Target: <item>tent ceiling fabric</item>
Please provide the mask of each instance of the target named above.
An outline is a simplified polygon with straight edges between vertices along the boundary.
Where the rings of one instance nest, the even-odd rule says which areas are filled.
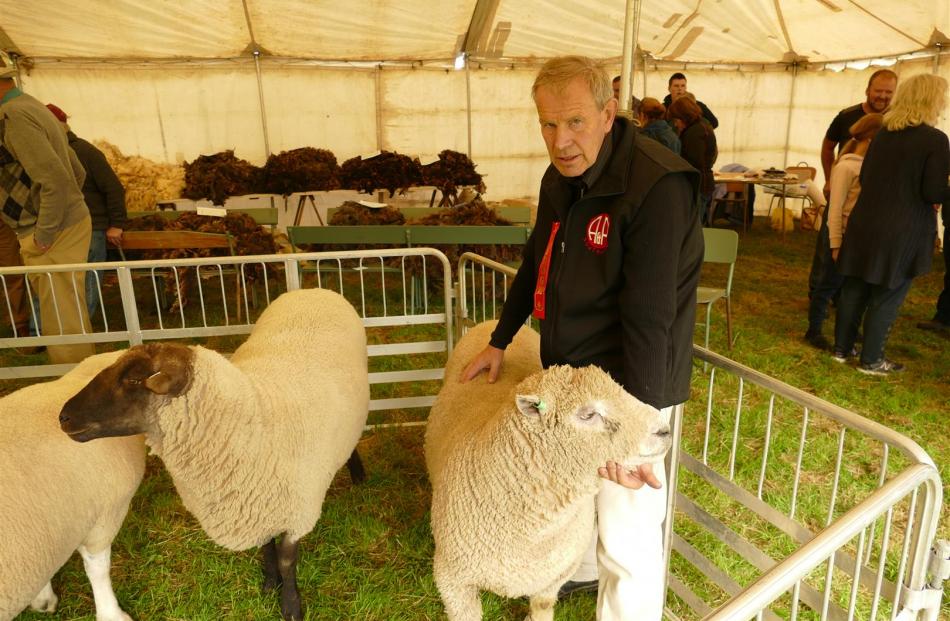
[[[86,0],[78,12],[75,3],[62,0],[0,0],[0,28],[24,56],[60,59],[218,59],[245,56],[253,41],[273,56],[333,61],[450,60],[468,29],[477,5],[495,10],[473,58],[510,60],[541,59],[573,52],[613,60],[621,57],[625,4],[624,0],[400,0],[356,0],[347,3],[319,0]],[[641,0],[640,48],[661,60],[707,63],[775,63],[789,60],[791,53],[818,62],[899,55],[924,49],[932,39],[950,36],[950,0]]]

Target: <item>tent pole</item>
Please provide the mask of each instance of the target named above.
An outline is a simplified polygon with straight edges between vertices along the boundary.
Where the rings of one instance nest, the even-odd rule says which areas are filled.
[[[260,51],[255,49],[253,54],[255,65],[258,89],[261,120],[265,151],[265,158],[271,155],[266,117],[260,60]]]
[[[792,80],[789,99],[785,141],[784,152],[783,169],[788,167],[788,159],[790,143],[790,139],[792,116],[794,105],[796,86],[796,80],[799,67],[797,63],[792,65]]]
[[[383,149],[383,119],[382,102],[381,97],[382,93],[381,76],[382,66],[378,63],[376,67],[374,84],[375,92],[376,131],[376,149],[381,152]]]
[[[620,110],[630,110],[632,95],[633,62],[634,52],[637,46],[636,33],[640,15],[640,0],[627,0],[625,14],[621,79]]]
[[[470,66],[471,64],[466,57],[465,71],[466,85],[466,100],[467,122],[467,154],[470,160],[472,158],[472,114],[471,97],[470,74]]]

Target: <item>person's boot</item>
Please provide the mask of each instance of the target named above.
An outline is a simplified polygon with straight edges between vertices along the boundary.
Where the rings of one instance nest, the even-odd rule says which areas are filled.
[[[810,345],[822,351],[826,351],[831,349],[831,345],[821,332],[820,328],[809,328],[806,332],[803,338]]]

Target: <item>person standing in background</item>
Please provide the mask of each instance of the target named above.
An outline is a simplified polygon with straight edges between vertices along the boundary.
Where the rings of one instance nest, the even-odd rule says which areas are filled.
[[[830,194],[831,170],[836,158],[836,148],[839,155],[847,142],[851,139],[850,128],[865,115],[874,113],[883,114],[889,105],[897,86],[898,76],[890,69],[881,69],[871,74],[865,92],[867,100],[839,111],[827,129],[821,148],[821,160],[825,182],[822,192],[826,200]],[[830,345],[821,332],[820,321],[816,330],[815,321],[818,315],[813,315],[811,311],[820,312],[823,320],[829,301],[822,299],[826,293],[827,283],[833,279],[837,271],[830,252],[828,224],[828,214],[824,213],[819,229],[809,276],[809,285],[808,294],[810,309],[809,316],[809,326],[803,338],[809,344],[821,350],[827,350]]]
[[[85,176],[81,163],[68,145],[66,135],[51,112],[35,98],[20,91],[14,83],[15,68],[8,55],[0,51],[0,203],[4,220],[17,234],[22,259],[26,266],[49,266],[84,263],[88,254],[91,232],[91,220],[80,189]],[[90,329],[85,301],[84,271],[37,274],[29,279],[39,298],[43,336],[89,333]],[[78,362],[96,352],[93,343],[48,346],[49,361],[54,364]]]
[[[948,81],[938,76],[924,74],[912,77],[901,84],[884,119],[884,125],[870,145],[860,175],[861,192],[851,214],[837,261],[838,270],[845,278],[837,310],[834,353],[835,360],[845,362],[853,350],[862,316],[864,322],[859,371],[873,375],[886,375],[902,369],[903,365],[884,358],[884,350],[889,333],[913,279],[931,269],[936,231],[934,204],[949,202],[950,146],[947,135],[933,127],[946,103]]]
[[[681,96],[673,101],[668,110],[669,121],[678,132],[681,144],[681,156],[701,173],[702,217],[705,225],[708,209],[715,187],[713,167],[718,156],[718,148],[714,131],[704,119],[701,111],[696,102],[685,96]]]
[[[825,245],[816,248],[813,258],[812,272],[816,271],[814,262],[830,257],[830,261],[820,269],[821,277],[811,292],[808,317],[809,324],[804,339],[818,349],[827,350],[831,346],[823,334],[822,327],[832,300],[839,292],[843,281],[835,266],[848,218],[861,191],[859,176],[864,157],[872,139],[882,126],[883,116],[874,112],[859,119],[850,129],[852,138],[844,147],[831,172],[831,192],[829,197],[828,208],[822,228],[827,230],[825,235],[819,235],[817,243]]]
[[[659,101],[653,98],[645,98],[642,102],[639,115],[639,120],[642,133],[662,144],[678,155],[681,151],[681,144],[677,133],[666,120],[666,109]]]
[[[86,173],[82,188],[82,192],[91,217],[92,235],[87,259],[88,263],[105,262],[107,254],[107,242],[118,247],[121,243],[123,230],[127,224],[127,213],[125,205],[125,191],[119,179],[109,164],[104,154],[92,144],[76,135],[67,124],[68,115],[51,102],[47,107],[60,122],[66,132],[69,145],[77,155]],[[100,301],[101,280],[103,272],[90,270],[86,274],[86,300],[89,317],[94,317]]]
[[[888,69],[881,69],[873,73],[870,77],[865,91],[866,97],[865,101],[839,111],[827,129],[821,148],[821,160],[825,183],[823,191],[827,198],[830,190],[831,169],[836,157],[835,150],[840,151],[851,138],[850,127],[866,114],[876,113],[883,114],[887,109],[894,95],[898,81],[898,77],[896,73]]]
[[[668,81],[668,93],[662,102],[668,111],[673,101],[687,94],[687,79],[683,73],[678,72],[671,75]],[[694,99],[701,111],[703,116],[713,129],[718,128],[718,119],[704,103]]]

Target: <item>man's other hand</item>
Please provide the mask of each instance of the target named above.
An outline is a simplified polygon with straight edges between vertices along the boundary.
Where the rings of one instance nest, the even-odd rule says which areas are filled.
[[[493,383],[497,380],[502,364],[504,354],[504,350],[488,345],[477,355],[472,360],[465,368],[461,374],[460,381],[463,383],[467,382],[475,377],[484,370],[488,369],[488,383]]]
[[[599,476],[627,488],[636,490],[646,485],[655,489],[660,489],[662,485],[658,478],[653,474],[653,464],[642,464],[638,466],[633,470],[629,470],[622,465],[612,461],[608,461],[606,467],[599,467],[598,472]]]

